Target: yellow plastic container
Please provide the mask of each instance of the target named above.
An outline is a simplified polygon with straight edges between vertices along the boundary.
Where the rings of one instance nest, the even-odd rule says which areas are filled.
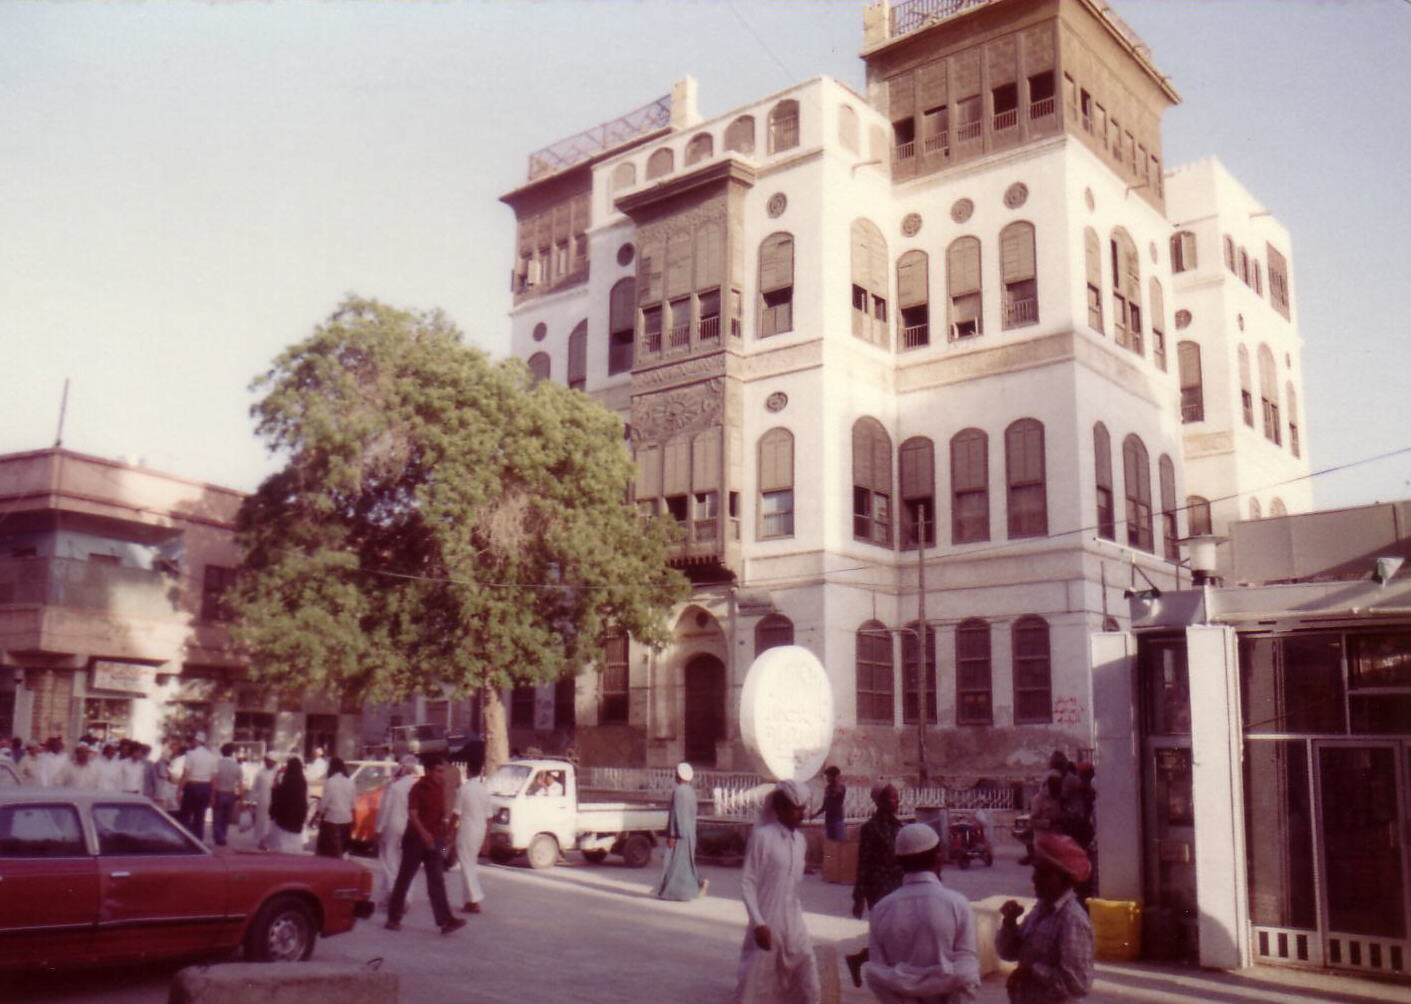
[[[1088,899],[1089,913],[1093,928],[1096,959],[1104,961],[1128,961],[1138,959],[1141,954],[1141,906],[1138,902],[1095,899]]]

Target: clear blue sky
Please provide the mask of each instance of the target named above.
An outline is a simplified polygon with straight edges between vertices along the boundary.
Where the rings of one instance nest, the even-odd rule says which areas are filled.
[[[171,472],[249,490],[273,467],[250,430],[248,384],[283,346],[300,338],[350,290],[405,307],[443,307],[476,343],[498,354],[506,349],[512,216],[496,197],[522,182],[528,152],[662,95],[685,72],[699,79],[702,110],[708,117],[813,75],[829,74],[861,90],[860,3],[596,2],[394,3],[0,4],[0,453],[52,444],[63,378],[73,378],[64,445],[97,455],[138,457]],[[1306,375],[1307,438],[1315,470],[1411,445],[1411,345],[1402,275],[1411,260],[1405,177],[1411,174],[1411,3],[1125,0],[1115,8],[1145,39],[1185,100],[1166,117],[1166,162],[1172,166],[1214,153],[1290,228]],[[1315,483],[1322,507],[1411,496],[1411,453]]]

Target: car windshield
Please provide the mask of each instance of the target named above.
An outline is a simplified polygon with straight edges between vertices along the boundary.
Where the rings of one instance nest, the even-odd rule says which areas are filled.
[[[487,783],[487,789],[492,796],[511,797],[517,795],[532,770],[528,766],[511,764],[501,766],[490,778]]]

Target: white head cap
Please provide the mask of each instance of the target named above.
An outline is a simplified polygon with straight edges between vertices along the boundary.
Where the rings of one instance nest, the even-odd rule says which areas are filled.
[[[806,808],[809,802],[808,791],[797,782],[791,779],[786,779],[779,782],[776,789],[784,794],[792,804],[800,808]]]
[[[197,731],[194,736],[194,739],[197,744],[205,744],[207,741],[207,737],[205,731]]]
[[[898,831],[894,844],[894,853],[898,857],[920,854],[933,849],[939,845],[939,836],[936,830],[926,823],[913,822],[904,826]]]
[[[685,782],[690,782],[694,776],[694,771],[691,764],[683,761],[676,766],[676,774],[679,779]]]
[[[406,754],[399,760],[399,767],[402,772],[410,772],[415,770],[418,762],[416,757],[411,754]]]

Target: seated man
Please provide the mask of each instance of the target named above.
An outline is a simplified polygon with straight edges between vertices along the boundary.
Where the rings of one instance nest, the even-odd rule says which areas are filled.
[[[975,928],[969,903],[963,895],[942,886],[939,876],[941,845],[937,831],[925,823],[912,823],[900,828],[895,841],[895,856],[903,874],[901,886],[875,904],[870,916],[868,958],[861,971],[875,997],[884,1004],[915,1002],[956,1004],[973,1001],[980,980]]]
[[[545,770],[538,775],[530,792],[531,795],[550,796],[562,797],[565,793],[565,788],[562,771],[549,771]]]

